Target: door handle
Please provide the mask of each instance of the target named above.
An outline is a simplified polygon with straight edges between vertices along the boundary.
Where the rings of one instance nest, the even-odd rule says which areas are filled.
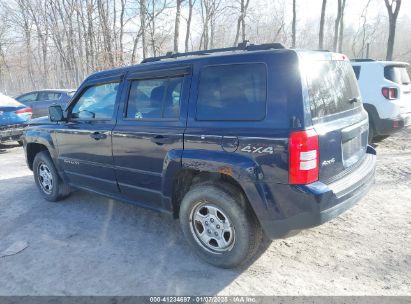
[[[160,135],[157,135],[153,137],[152,136],[151,141],[154,143],[158,145],[169,144],[173,142],[173,138],[168,137]]]
[[[93,132],[95,133],[90,134],[90,137],[96,140],[105,139],[107,138],[107,135],[103,133],[97,132]]]

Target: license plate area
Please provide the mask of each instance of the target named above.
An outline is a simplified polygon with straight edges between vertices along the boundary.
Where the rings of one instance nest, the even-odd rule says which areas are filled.
[[[345,168],[349,167],[361,159],[361,157],[365,154],[366,150],[367,142],[367,133],[365,132],[361,133],[357,136],[342,142],[342,148],[343,164]]]

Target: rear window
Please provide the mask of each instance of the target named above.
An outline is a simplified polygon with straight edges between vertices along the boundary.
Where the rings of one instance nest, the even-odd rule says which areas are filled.
[[[0,107],[18,107],[23,105],[14,99],[8,96],[4,95],[0,93]]]
[[[308,89],[310,102],[310,106],[312,118],[319,118],[353,109],[361,106],[359,88],[351,64],[347,61],[314,61],[309,64],[309,68],[307,73]],[[355,103],[353,98],[357,98]]]
[[[198,94],[196,119],[209,121],[212,120],[237,121],[242,120],[256,121],[264,119],[266,112],[267,71],[265,64],[255,63],[250,64],[241,64],[210,66],[206,67],[201,71]]]
[[[405,66],[385,66],[384,71],[384,77],[388,80],[392,81],[398,84],[401,84],[405,85],[410,84],[410,78],[408,74],[407,70]]]

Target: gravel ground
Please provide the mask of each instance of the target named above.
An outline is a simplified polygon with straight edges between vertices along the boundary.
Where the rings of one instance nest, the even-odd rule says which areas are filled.
[[[192,253],[182,236],[178,222],[164,215],[95,195],[77,191],[62,203],[51,203],[43,200],[36,189],[31,172],[26,167],[22,148],[14,145],[0,146],[0,295],[234,295],[411,295],[411,131],[407,130],[387,139],[378,145],[378,163],[376,183],[361,202],[343,215],[319,227],[304,231],[291,238],[273,241],[254,263],[241,269],[223,270],[205,264]],[[19,253],[7,256],[7,249],[11,247]]]

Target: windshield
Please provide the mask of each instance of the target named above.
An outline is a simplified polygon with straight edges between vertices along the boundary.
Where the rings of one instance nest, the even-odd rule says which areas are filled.
[[[406,85],[410,84],[410,78],[408,74],[407,70],[405,66],[386,66],[384,69],[384,76],[385,78],[398,84],[401,84]]]
[[[319,118],[353,109],[361,106],[360,94],[355,75],[352,67],[349,61],[339,60],[333,60],[329,61],[323,60],[311,61],[307,70],[308,91],[309,95],[312,118]]]

